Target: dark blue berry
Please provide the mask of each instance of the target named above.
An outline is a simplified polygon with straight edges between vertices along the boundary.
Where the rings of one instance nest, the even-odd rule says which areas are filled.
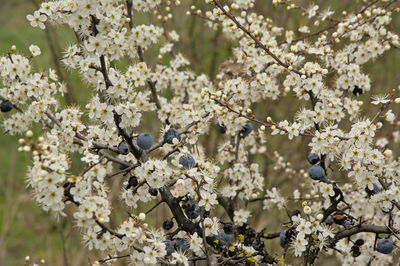
[[[281,232],[280,235],[280,245],[283,249],[284,248],[288,245],[289,241],[288,237],[287,236],[287,230],[285,230]]]
[[[152,136],[147,133],[142,133],[138,135],[137,140],[137,144],[141,149],[146,150],[150,149],[153,143],[153,139]]]
[[[369,197],[370,196],[377,194],[379,192],[379,188],[377,184],[375,183],[371,184],[373,185],[373,187],[371,190],[368,185],[366,186],[365,191]]]
[[[232,238],[232,234],[229,234],[224,231],[224,229],[221,229],[221,231],[220,236],[222,241],[226,242],[230,242],[230,241]]]
[[[350,251],[351,251],[351,255],[354,257],[357,257],[361,255],[360,247],[356,245],[353,245]]]
[[[297,216],[301,214],[302,213],[298,210],[294,210],[290,215],[291,218],[295,216]]]
[[[170,240],[164,240],[166,241],[162,241],[164,242],[166,246],[166,250],[167,256],[170,256],[174,251],[174,243]]]
[[[222,123],[223,124],[218,124],[218,130],[221,134],[225,134],[227,130],[226,126]]]
[[[126,187],[126,190],[130,189],[132,187],[136,187],[138,185],[138,181],[136,176],[131,176],[128,181],[128,183]]]
[[[356,85],[355,85],[353,90],[352,92],[354,96],[357,96],[362,94],[363,93],[363,89]]]
[[[225,223],[223,226],[223,231],[224,229],[225,233],[229,234],[233,234],[234,232],[234,225],[231,223]]]
[[[155,188],[149,188],[149,194],[153,196],[157,196],[158,194],[158,190]]]
[[[394,208],[394,204],[391,203],[390,207],[383,207],[381,208],[382,212],[386,214],[391,213]]]
[[[190,219],[192,219],[192,220],[197,218],[199,215],[200,214],[196,211],[185,211],[186,216]]]
[[[118,163],[117,165],[119,170],[122,171],[128,168],[128,166]]]
[[[163,222],[163,227],[165,230],[169,230],[173,227],[174,223],[172,219],[168,219]]]
[[[181,156],[179,160],[179,164],[181,164],[184,168],[188,170],[194,167],[195,167],[195,162],[194,158],[190,155],[185,155]]]
[[[167,132],[164,135],[164,142],[168,143],[169,144],[173,144],[173,139],[176,138],[177,138],[179,142],[180,140],[179,131],[174,128],[169,128]]]
[[[360,246],[364,245],[365,241],[362,239],[357,239],[354,243],[356,246]]]
[[[389,239],[385,238],[382,238],[378,240],[376,250],[381,253],[386,254],[390,254],[394,248],[394,246],[393,242]]]
[[[181,253],[187,250],[190,246],[190,245],[186,239],[182,238],[176,238],[174,242],[175,250]]]
[[[194,210],[185,210],[185,212],[186,216],[190,219],[196,219],[199,215],[199,211],[200,207],[197,205],[195,205]]]
[[[312,153],[308,155],[307,158],[308,162],[313,165],[314,165],[320,161],[320,159],[318,155],[314,153]]]
[[[182,203],[182,208],[186,210],[194,210],[195,206],[195,204],[194,200],[190,197],[188,198],[186,198]]]
[[[332,225],[334,222],[334,218],[333,220],[332,216],[329,215],[325,220],[324,222],[329,225]]]
[[[248,228],[245,233],[245,237],[249,238],[247,239],[252,239],[256,237],[256,231],[252,228]]]
[[[325,170],[319,165],[313,165],[309,170],[309,176],[314,180],[322,180],[324,178],[325,174]]]
[[[130,148],[127,142],[123,141],[120,144],[119,142],[118,148],[118,152],[123,155],[125,155],[129,154],[130,150]]]
[[[252,247],[257,251],[262,251],[264,248],[264,242],[260,239],[255,239],[252,244]]]
[[[13,109],[13,105],[10,101],[6,100],[4,101],[0,104],[0,108],[1,112],[8,112],[12,110]]]
[[[253,130],[253,126],[251,122],[247,123],[243,125],[242,126],[240,131],[239,132],[239,136],[241,137],[245,137],[249,135]]]

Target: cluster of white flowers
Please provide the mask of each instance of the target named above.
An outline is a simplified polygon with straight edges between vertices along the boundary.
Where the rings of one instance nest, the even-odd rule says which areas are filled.
[[[55,71],[33,72],[30,59],[41,54],[40,48],[34,45],[29,46],[31,56],[18,55],[14,47],[0,59],[1,111],[6,112],[16,109],[4,119],[4,129],[11,134],[26,133],[27,139],[20,139],[21,151],[32,151],[33,165],[28,169],[27,181],[33,191],[36,201],[46,210],[65,216],[66,205],[75,205],[73,216],[87,247],[102,251],[109,256],[98,262],[109,263],[118,258],[128,258],[134,265],[175,264],[189,265],[189,260],[250,265],[267,265],[278,262],[285,263],[284,258],[272,257],[265,248],[263,239],[279,238],[282,248],[292,248],[295,256],[303,256],[306,264],[312,264],[322,251],[334,252],[345,265],[380,265],[394,263],[393,248],[399,249],[400,207],[400,162],[397,151],[392,151],[391,145],[400,141],[398,108],[392,105],[400,103],[396,89],[364,101],[357,97],[361,94],[376,91],[363,65],[377,58],[394,47],[400,47],[399,38],[391,29],[392,16],[398,12],[394,0],[373,1],[359,6],[357,11],[333,18],[334,12],[315,5],[304,8],[293,1],[273,0],[274,5],[282,5],[289,10],[301,10],[317,27],[322,22],[328,25],[324,30],[313,31],[310,25],[299,26],[297,32],[274,25],[272,20],[254,12],[255,0],[234,0],[224,7],[219,0],[206,0],[209,8],[203,11],[192,6],[187,14],[200,16],[210,28],[218,29],[235,44],[231,58],[213,79],[190,69],[190,61],[173,45],[181,40],[179,34],[167,28],[173,5],[180,5],[180,1],[145,0],[60,0],[44,2],[37,11],[27,17],[33,27],[45,29],[46,25],[66,25],[75,31],[78,42],[67,47],[61,61],[67,68],[77,70],[81,78],[93,91],[88,103],[81,107],[61,107],[59,96],[69,92],[65,83],[59,80]],[[291,150],[291,154],[310,155],[306,159],[313,165],[308,172],[289,163],[290,156],[267,152],[267,133],[287,141],[294,141],[300,138],[309,145],[310,151]],[[274,207],[285,212],[290,220],[277,234],[267,236],[252,223],[257,216],[249,206],[259,203],[268,212]],[[146,214],[136,212],[138,206],[156,199],[171,210],[173,218],[165,221],[162,230],[153,228],[145,222]],[[271,104],[290,96],[302,105],[293,116],[276,121],[267,114],[261,119],[257,107]],[[113,212],[109,179],[119,176],[125,177],[119,195],[129,214],[114,230],[109,225]],[[280,190],[280,184],[266,187],[268,177],[256,158],[271,160],[275,171],[291,180],[298,179],[289,193]],[[222,136],[215,157],[210,157],[202,137],[213,133],[216,123]],[[161,128],[159,138],[142,137],[143,120],[150,116],[148,112]],[[137,25],[132,22],[137,12],[151,12],[157,15],[159,24]],[[69,157],[78,154],[86,167],[79,173],[73,173]],[[146,62],[148,48],[166,64]],[[42,126],[42,135],[36,140],[29,129],[34,123]],[[291,199],[296,204],[302,201],[302,211],[289,212]],[[376,111],[375,117],[363,117],[364,107]],[[129,64],[123,69],[115,64],[126,57]],[[377,238],[389,240],[381,245]],[[174,227],[176,231],[165,234]]]

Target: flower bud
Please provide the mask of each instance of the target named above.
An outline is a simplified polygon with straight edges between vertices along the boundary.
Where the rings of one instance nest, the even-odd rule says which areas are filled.
[[[28,138],[32,138],[33,136],[33,132],[30,130],[29,129],[26,133],[26,135]]]
[[[141,213],[138,215],[138,219],[141,221],[144,221],[146,217],[146,214],[145,213]]]
[[[308,206],[304,206],[303,210],[305,214],[310,214],[311,212],[311,208]]]

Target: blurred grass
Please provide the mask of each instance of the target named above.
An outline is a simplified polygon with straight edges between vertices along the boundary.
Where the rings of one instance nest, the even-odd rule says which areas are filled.
[[[29,155],[17,152],[19,136],[0,135],[0,141],[0,219],[0,265],[22,265],[25,256],[30,255],[36,262],[42,258],[46,259],[48,265],[86,265],[88,261],[88,251],[84,248],[79,234],[74,227],[72,219],[64,218],[57,219],[41,210],[35,203],[29,190],[25,185],[24,178],[27,167],[30,163]],[[181,35],[181,42],[177,45],[178,51],[183,51],[184,55],[189,57],[195,72],[210,74],[231,54],[231,43],[204,25],[203,21],[193,17],[182,17],[183,8],[176,11],[171,24],[175,25],[174,29]],[[0,54],[5,54],[15,43],[18,51],[28,55],[28,46],[33,43],[41,48],[42,55],[34,59],[36,69],[54,68],[47,40],[44,31],[32,28],[26,20],[26,15],[33,12],[34,8],[30,0],[2,0],[2,7],[0,11]],[[378,91],[386,91],[400,83],[398,69],[400,54],[399,50],[394,50],[375,61],[364,66],[365,71],[371,73],[372,89],[374,94]],[[283,141],[281,136],[268,137],[268,148],[271,153],[275,150],[282,151],[281,155],[292,162],[295,169],[307,167],[304,158],[309,149],[302,139],[297,139],[291,142]],[[306,102],[297,102],[294,97],[290,97],[289,104],[287,99],[280,101],[268,106],[262,104],[254,109],[258,117],[263,118],[270,116],[277,120],[291,117],[300,105],[309,106]],[[273,9],[269,1],[257,1],[256,10],[273,18],[279,26],[287,26],[293,30],[306,20],[296,11],[286,12],[281,8]],[[270,233],[282,229],[278,226],[287,218],[283,212],[272,211],[268,213],[256,211],[252,219],[257,221],[257,229],[267,228],[266,232]],[[268,188],[279,183],[287,175],[282,171],[272,171],[273,163],[259,156],[253,159],[258,162],[266,175],[266,184]],[[83,104],[90,95],[90,91],[81,82],[76,72],[68,73],[75,91],[78,104]],[[62,27],[55,29],[62,49],[75,40],[71,31]],[[148,221],[160,226],[164,217],[169,215],[169,211],[162,207],[149,215]],[[145,114],[143,128],[158,136],[158,125],[151,121],[151,115]],[[221,136],[213,130],[207,140],[210,153],[215,152],[215,145]],[[126,217],[122,206],[116,203],[116,217],[112,222],[116,223]],[[276,248],[277,242],[267,241],[267,246],[275,256],[282,251]],[[336,1],[334,9],[341,8],[348,5],[354,5],[355,1]],[[73,173],[79,173],[81,163],[78,158],[73,157]],[[185,2],[186,8],[191,2],[205,9],[204,1],[193,1]],[[119,187],[122,179],[115,178],[111,187]],[[148,203],[137,211],[149,209],[154,203]],[[157,60],[146,53],[146,57],[154,64]],[[290,196],[292,189],[284,189],[285,196]],[[329,1],[319,1],[320,7],[325,7]],[[290,188],[290,183],[298,180],[289,179],[286,186]],[[373,113],[378,110],[363,110],[367,113]],[[338,265],[333,260],[328,265]],[[400,26],[398,18],[394,25]],[[367,98],[371,95],[367,94],[361,97]],[[298,152],[292,152],[294,146]]]

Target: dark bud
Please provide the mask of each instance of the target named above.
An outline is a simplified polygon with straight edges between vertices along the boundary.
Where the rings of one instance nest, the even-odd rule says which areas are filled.
[[[13,105],[10,101],[6,100],[4,101],[0,104],[0,108],[1,112],[9,112],[13,109]]]
[[[167,219],[169,220],[165,220],[163,223],[163,227],[165,230],[169,230],[173,227],[174,223],[172,219]]]
[[[226,126],[222,123],[223,124],[218,124],[218,130],[221,134],[225,134],[227,130]]]
[[[150,195],[155,196],[159,195],[158,194],[158,190],[155,188],[149,188],[149,191]]]
[[[366,242],[362,239],[357,239],[354,244],[357,246],[361,246]]]
[[[136,176],[131,176],[128,181],[128,183],[126,187],[126,190],[131,189],[129,188],[136,187],[138,185],[138,181]]]
[[[358,96],[362,94],[363,92],[362,88],[358,87],[360,86],[355,85],[355,86],[352,93],[353,93],[354,96]]]

